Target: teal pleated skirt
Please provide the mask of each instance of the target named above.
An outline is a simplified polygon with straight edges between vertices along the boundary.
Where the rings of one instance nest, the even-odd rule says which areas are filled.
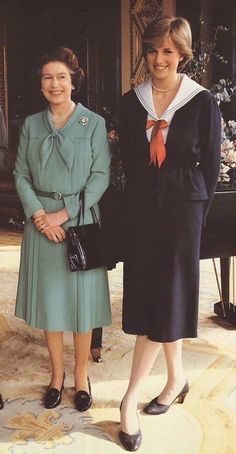
[[[15,315],[26,321],[30,326],[50,331],[60,331],[87,332],[96,327],[101,327],[111,324],[111,319],[107,270],[105,267],[83,272],[71,272],[69,268],[66,240],[57,244],[48,240],[45,235],[38,232],[31,221],[27,221],[23,236]],[[72,222],[68,221],[65,226],[68,227]]]

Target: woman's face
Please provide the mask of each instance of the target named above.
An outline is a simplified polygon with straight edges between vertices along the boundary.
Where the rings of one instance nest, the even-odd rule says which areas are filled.
[[[146,57],[147,66],[154,80],[170,79],[176,77],[178,65],[180,60],[182,59],[181,55],[169,35],[160,43],[158,43],[148,49]]]
[[[69,70],[67,66],[61,62],[53,61],[44,65],[42,69],[41,83],[43,94],[49,103],[50,104],[60,105],[67,104],[71,99],[71,94],[72,86],[71,75]]]

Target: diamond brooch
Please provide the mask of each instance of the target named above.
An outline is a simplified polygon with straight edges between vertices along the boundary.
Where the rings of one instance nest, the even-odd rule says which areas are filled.
[[[88,121],[88,118],[87,117],[83,115],[83,116],[80,117],[79,122],[82,126],[83,126],[87,125]]]

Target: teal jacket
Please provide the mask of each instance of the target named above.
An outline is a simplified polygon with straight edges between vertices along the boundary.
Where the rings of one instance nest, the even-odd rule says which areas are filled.
[[[47,212],[59,210],[65,206],[71,220],[77,217],[79,208],[79,198],[81,190],[85,190],[85,222],[91,222],[89,208],[96,205],[109,184],[110,172],[110,155],[104,119],[79,103],[69,120],[63,128],[57,130],[53,129],[49,115],[49,109],[26,118],[21,132],[19,148],[14,172],[17,191],[22,202],[25,214],[28,219],[39,209],[44,208]],[[58,192],[70,195],[59,201],[37,195],[37,190],[51,192]]]

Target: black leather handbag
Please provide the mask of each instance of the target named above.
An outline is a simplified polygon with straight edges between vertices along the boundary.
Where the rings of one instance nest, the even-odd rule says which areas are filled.
[[[80,208],[78,221],[77,225],[68,229],[67,234],[67,240],[69,263],[70,269],[72,272],[77,271],[85,271],[105,266],[107,265],[106,250],[106,239],[101,227],[101,224],[93,207],[90,209],[93,219],[93,224],[84,224],[84,192],[82,192],[80,199]],[[79,225],[81,216],[82,213],[82,225]]]

